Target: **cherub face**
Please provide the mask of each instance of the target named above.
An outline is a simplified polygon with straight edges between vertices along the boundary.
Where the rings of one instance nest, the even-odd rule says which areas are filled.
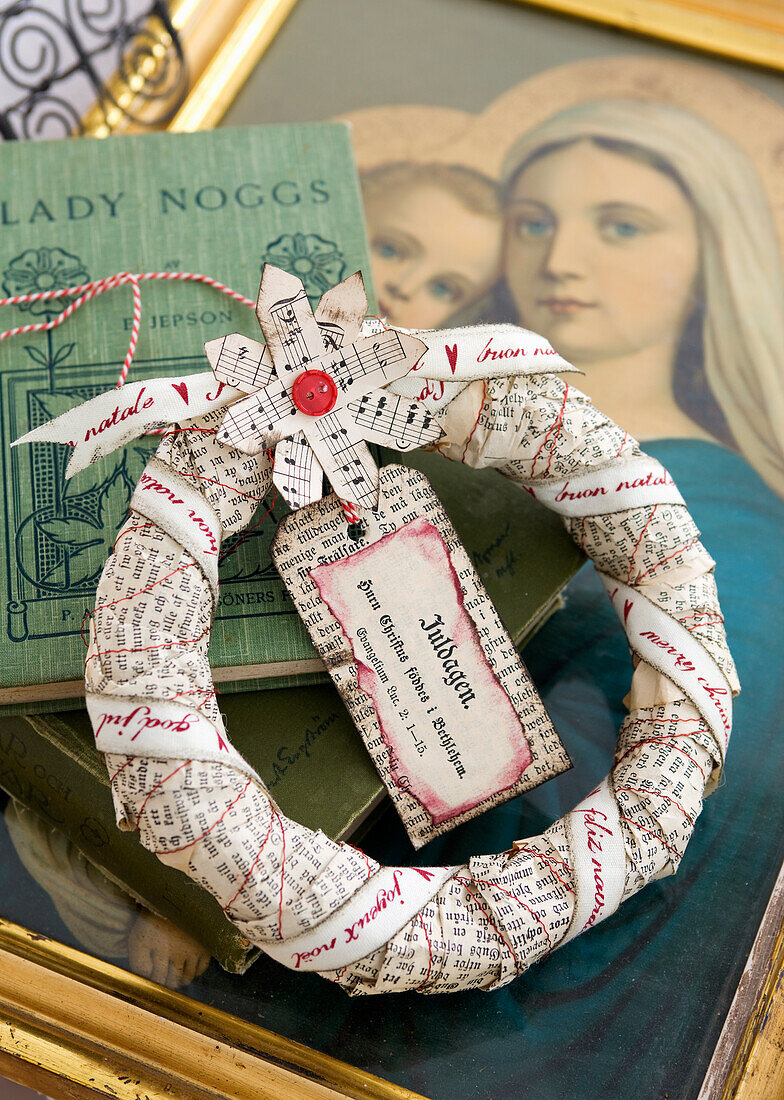
[[[382,315],[395,325],[417,328],[437,328],[451,315],[485,293],[498,275],[501,228],[499,218],[474,212],[449,190],[435,184],[412,183],[368,198],[366,205],[373,271]]]
[[[694,210],[676,181],[656,168],[620,152],[607,150],[586,139],[542,155],[522,171],[511,194],[505,239],[505,267],[508,284],[524,325],[546,336],[560,353],[578,365],[620,357],[656,344],[675,346],[694,304],[699,265],[699,249]]]

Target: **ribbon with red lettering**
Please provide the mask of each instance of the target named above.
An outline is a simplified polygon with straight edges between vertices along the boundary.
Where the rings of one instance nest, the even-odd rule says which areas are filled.
[[[618,807],[607,778],[565,817],[574,871],[576,899],[571,921],[563,942],[567,942],[612,914],[621,904],[625,880],[626,857]]]
[[[693,703],[710,728],[723,759],[728,745],[732,719],[732,689],[726,677],[702,644],[684,626],[649,599],[638,589],[634,589],[601,572],[600,577],[606,588],[626,632],[630,647],[650,666],[659,671],[680,688]]]
[[[66,476],[70,477],[125,444],[159,426],[195,419],[245,396],[242,392],[217,381],[213,373],[209,371],[177,378],[161,378],[129,384],[107,391],[43,424],[16,440],[11,446],[37,442],[58,442],[68,444],[74,448],[66,469]]]
[[[264,943],[264,950],[270,957],[295,970],[321,971],[341,968],[352,964],[376,951],[416,915],[438,892],[454,873],[455,867],[428,868],[381,867],[333,914],[301,935],[288,938],[280,943]]]
[[[577,517],[606,514],[639,507],[647,507],[659,504],[684,504],[683,499],[670,475],[658,461],[646,455],[641,455],[624,463],[622,467],[615,465],[598,469],[574,478],[544,483],[537,481],[526,482],[526,487],[533,497],[562,516]]]
[[[217,724],[211,721],[194,706],[189,703],[151,697],[115,697],[90,693],[85,700],[95,734],[97,749],[103,753],[131,753],[135,755],[163,758],[195,756],[202,760],[212,760],[230,764],[251,776],[257,776],[230,743],[219,718]],[[87,661],[97,655],[97,643],[92,639]]]
[[[468,381],[483,378],[542,373],[576,373],[577,369],[561,357],[543,336],[513,324],[489,324],[438,330],[401,330],[422,339],[429,349],[411,374],[443,381],[459,380]]]
[[[428,350],[410,374],[391,383],[389,389],[400,396],[423,401],[427,408],[436,411],[442,409],[473,380],[552,373],[578,373],[577,369],[561,357],[544,337],[515,325],[507,324],[490,324],[441,330],[402,330],[424,341]]]

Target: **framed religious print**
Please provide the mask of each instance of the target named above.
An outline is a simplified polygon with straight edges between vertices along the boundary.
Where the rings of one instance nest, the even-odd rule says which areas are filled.
[[[724,776],[705,806],[676,876],[663,875],[590,932],[549,955],[502,989],[428,997],[412,992],[371,998],[349,997],[314,973],[296,973],[263,956],[241,975],[228,973],[168,932],[152,948],[152,933],[105,948],[119,920],[111,903],[94,901],[88,923],[67,900],[75,891],[35,864],[9,811],[2,839],[6,929],[1,940],[11,976],[0,998],[23,1047],[6,1031],[4,1073],[38,1064],[85,1083],[75,1062],[66,1071],[58,1050],[94,1050],[99,1037],[45,1000],[55,988],[111,1020],[106,1054],[116,1068],[127,1062],[152,1096],[156,1080],[192,1088],[188,1074],[206,1039],[214,1043],[213,1069],[231,1076],[224,1095],[246,1095],[249,1079],[294,1095],[465,1096],[595,1097],[695,1098],[775,1095],[778,1068],[764,1050],[782,1015],[773,993],[781,956],[782,734],[776,679],[770,672],[784,623],[778,555],[784,518],[784,449],[780,359],[784,322],[781,150],[784,143],[784,80],[771,68],[753,68],[679,48],[676,41],[718,52],[716,37],[680,34],[684,5],[669,3],[669,44],[522,4],[403,0],[393,9],[377,0],[299,1],[222,120],[226,124],[342,119],[351,123],[380,313],[394,326],[418,331],[488,324],[515,325],[538,332],[582,374],[568,379],[668,469],[682,491],[710,558],[741,688]],[[627,642],[595,573],[583,569],[566,588],[563,604],[524,648],[524,661],[575,767],[546,784],[434,838],[415,855],[393,814],[374,821],[357,844],[380,863],[451,866],[518,846],[569,811],[608,772],[631,675]],[[736,25],[775,46],[777,33],[754,7],[712,6],[703,26]],[[161,1017],[161,1034],[148,1058],[137,1039],[151,1017]],[[88,827],[76,852],[87,856],[109,840]],[[674,751],[699,771],[706,763],[684,739]],[[145,951],[147,979],[127,973]],[[100,956],[99,943],[109,963],[80,959],[78,949]],[[693,632],[707,628],[703,609],[694,611]],[[647,687],[636,674],[627,706]],[[180,974],[182,993],[165,991]],[[620,17],[606,4],[605,24]]]

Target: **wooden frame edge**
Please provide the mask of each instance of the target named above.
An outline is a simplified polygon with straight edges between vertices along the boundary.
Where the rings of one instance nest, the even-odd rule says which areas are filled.
[[[263,1100],[285,1096],[294,1100],[333,1100],[338,1097],[378,1100],[424,1100],[417,1094],[248,1022],[0,919],[0,1072],[26,1085],[40,1079],[49,1090],[57,1080],[61,1096],[113,1095],[118,1100],[138,1100],[139,1094],[157,1100]]]
[[[772,893],[700,1090],[698,1100],[733,1100],[737,1098],[765,1100],[780,1093],[766,1092],[766,1081],[758,1080],[760,1045],[764,1043],[763,1028],[771,1023],[771,1015],[776,1020],[780,1031],[784,1034],[784,989],[779,988],[784,960],[784,867],[783,863]],[[781,1080],[784,1076],[784,1062],[777,1066]],[[761,1084],[763,1091],[757,1091],[756,1084]]]
[[[658,38],[677,45],[690,47],[736,60],[784,71],[784,11],[775,18],[752,12],[752,5],[739,1],[734,12],[705,0],[513,0],[518,3],[617,27],[632,33]]]

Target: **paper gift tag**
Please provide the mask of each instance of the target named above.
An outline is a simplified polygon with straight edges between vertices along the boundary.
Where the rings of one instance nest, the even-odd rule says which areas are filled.
[[[358,542],[351,539],[339,499],[333,494],[289,515],[280,523],[271,555],[320,653],[357,726],[416,848],[455,826],[567,769],[571,764],[523,664],[448,517],[426,478],[419,472],[393,464],[381,469],[379,509],[365,513],[366,532]]]

